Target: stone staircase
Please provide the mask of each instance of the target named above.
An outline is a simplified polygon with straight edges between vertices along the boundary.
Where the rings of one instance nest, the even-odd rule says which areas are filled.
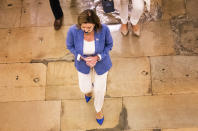
[[[0,3],[0,105],[0,131],[198,131],[198,28],[198,10],[197,6],[198,2],[194,0],[152,0],[152,5],[157,4],[161,6],[162,17],[154,21],[147,21],[142,24],[142,33],[140,39],[131,35],[131,31],[127,37],[120,35],[119,29],[120,25],[109,25],[114,41],[114,46],[111,54],[113,66],[108,75],[107,90],[104,105],[104,110],[105,120],[103,125],[99,126],[95,120],[95,114],[92,100],[87,104],[84,99],[84,95],[79,91],[77,73],[74,67],[73,57],[65,47],[65,42],[67,31],[70,25],[76,22],[77,15],[86,5],[87,0],[83,3],[79,0],[74,1],[70,0],[60,0],[65,15],[64,26],[58,31],[53,30],[53,17],[50,9],[48,0],[18,0],[14,1],[6,0],[1,0]]]

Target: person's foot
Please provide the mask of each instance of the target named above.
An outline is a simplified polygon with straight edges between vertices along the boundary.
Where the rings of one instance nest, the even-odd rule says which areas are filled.
[[[138,24],[134,25],[132,25],[132,30],[134,35],[139,37],[140,35],[140,25]]]
[[[96,113],[96,120],[99,125],[102,125],[104,120],[104,115],[101,110],[100,112]]]
[[[61,19],[56,19],[54,22],[54,28],[55,30],[59,30],[60,29],[62,25],[63,17],[59,18]]]
[[[122,24],[121,27],[121,33],[123,36],[127,36],[129,31],[128,30],[128,24]]]
[[[85,95],[85,99],[87,103],[91,100],[92,96],[92,93],[88,93],[86,94]]]

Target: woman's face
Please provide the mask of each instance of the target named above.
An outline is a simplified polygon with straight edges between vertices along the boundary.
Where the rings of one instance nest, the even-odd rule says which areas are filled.
[[[93,31],[95,24],[89,23],[84,23],[82,24],[81,25],[81,29],[87,34]]]

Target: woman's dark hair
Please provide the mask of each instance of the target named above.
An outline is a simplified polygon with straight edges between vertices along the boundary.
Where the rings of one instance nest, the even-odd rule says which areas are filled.
[[[99,17],[98,17],[94,11],[90,9],[87,9],[85,10],[79,14],[78,18],[78,22],[77,26],[80,30],[82,24],[85,23],[90,23],[95,24],[94,30],[97,31],[99,31],[101,28],[102,27],[100,21]]]

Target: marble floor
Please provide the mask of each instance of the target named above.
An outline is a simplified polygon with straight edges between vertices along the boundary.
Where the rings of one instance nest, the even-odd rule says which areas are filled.
[[[100,0],[60,0],[64,15],[64,20],[63,25],[60,30],[55,31],[53,26],[54,18],[49,5],[49,0],[0,0],[0,131],[198,131],[198,22],[197,7],[198,1],[194,0],[151,0],[151,12],[145,11],[140,20],[142,31],[139,38],[132,35],[131,28],[129,26],[129,34],[125,37],[120,34],[120,18],[118,10],[110,14],[105,14],[102,9]],[[78,86],[78,79],[76,70],[74,66],[73,55],[66,49],[65,42],[68,29],[71,25],[76,24],[78,14],[83,10],[89,8],[95,8],[102,22],[108,25],[112,34],[114,45],[110,54],[112,59],[113,66],[108,75],[107,86],[103,111],[105,116],[104,124],[100,127],[95,120],[95,113],[92,100],[87,104]]]

